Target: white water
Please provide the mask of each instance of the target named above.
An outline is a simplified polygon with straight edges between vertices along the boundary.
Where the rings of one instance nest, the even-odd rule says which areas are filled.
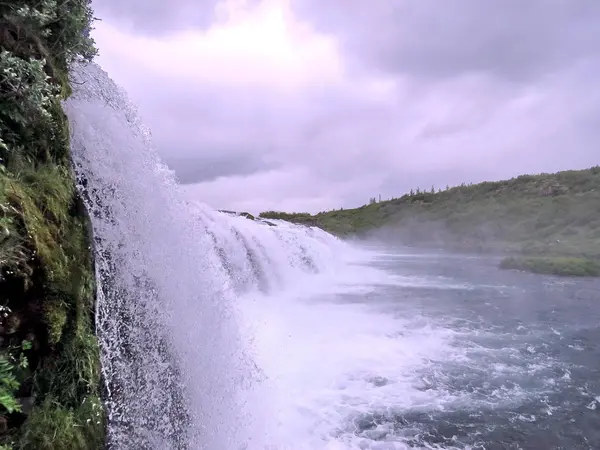
[[[419,387],[418,372],[428,360],[449,352],[447,332],[431,329],[416,318],[395,317],[370,310],[361,305],[329,301],[342,293],[368,295],[379,285],[407,282],[358,264],[373,255],[350,247],[323,231],[274,221],[276,226],[214,211],[186,199],[154,151],[149,134],[124,95],[100,69],[93,65],[77,71],[77,90],[66,106],[72,128],[73,158],[91,214],[96,241],[97,269],[101,287],[98,298],[98,330],[103,351],[103,370],[107,385],[111,445],[119,449],[241,449],[406,448],[399,442],[385,444],[354,433],[353,420],[361,414],[405,405],[426,408],[441,400]],[[388,385],[376,386],[384,378]]]

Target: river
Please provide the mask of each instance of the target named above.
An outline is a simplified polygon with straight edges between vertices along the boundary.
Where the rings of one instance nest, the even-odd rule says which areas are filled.
[[[260,299],[247,299],[244,310],[247,323],[251,323],[256,361],[263,375],[260,406],[267,424],[261,429],[270,448],[311,449],[412,449],[429,448],[452,449],[600,449],[600,281],[589,279],[562,278],[499,270],[496,259],[372,246],[354,256],[344,269],[316,276],[315,280]]]

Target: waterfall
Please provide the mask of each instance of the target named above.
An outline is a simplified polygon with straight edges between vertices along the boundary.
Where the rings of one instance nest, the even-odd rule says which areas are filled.
[[[244,425],[248,420],[243,392],[261,381],[260,369],[246,350],[235,305],[239,296],[272,292],[303,281],[314,273],[330,270],[337,247],[344,244],[321,230],[275,221],[269,223],[211,210],[185,196],[153,146],[150,135],[124,92],[95,64],[74,67],[74,94],[64,105],[70,121],[73,162],[81,192],[92,219],[98,284],[97,311],[97,331],[101,345],[105,398],[109,418],[108,447],[118,449],[226,449],[249,448]]]

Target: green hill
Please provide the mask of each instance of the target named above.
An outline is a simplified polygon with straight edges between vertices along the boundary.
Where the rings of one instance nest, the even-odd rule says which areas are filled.
[[[262,218],[282,219],[304,224],[318,226],[336,235],[380,238],[386,241],[422,246],[447,248],[455,250],[492,252],[505,254],[554,257],[558,256],[583,258],[600,262],[600,165],[586,170],[565,171],[554,174],[523,175],[509,180],[457,186],[443,190],[415,191],[397,198],[379,202],[373,201],[358,208],[329,211],[313,215],[306,213],[283,213],[271,211],[259,214]],[[553,268],[552,273],[560,272]]]

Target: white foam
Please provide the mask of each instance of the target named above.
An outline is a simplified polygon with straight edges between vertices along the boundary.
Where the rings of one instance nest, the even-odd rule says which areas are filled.
[[[442,358],[449,351],[452,334],[449,330],[433,328],[417,317],[399,318],[378,312],[365,304],[329,302],[323,300],[323,292],[350,294],[369,292],[382,283],[392,284],[394,279],[382,271],[349,265],[343,275],[320,280],[313,289],[290,288],[269,296],[247,296],[240,305],[247,326],[247,336],[252,338],[252,352],[258,365],[264,372],[265,379],[252,393],[255,402],[260,398],[257,414],[262,416],[263,441],[277,445],[273,448],[360,448],[365,448],[365,439],[356,435],[352,421],[370,413],[406,409],[417,410],[439,409],[443,403],[456,400],[453,394],[422,390],[422,373],[434,359]],[[366,439],[374,449],[382,443]]]

